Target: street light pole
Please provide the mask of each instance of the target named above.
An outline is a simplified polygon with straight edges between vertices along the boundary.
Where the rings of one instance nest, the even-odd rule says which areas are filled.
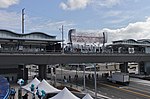
[[[76,67],[76,77],[75,75],[76,83],[76,88],[77,86],[77,77],[78,79],[77,72],[77,65]]]
[[[83,75],[84,79],[84,84],[83,89],[85,92],[85,63],[83,67],[84,69]]]
[[[95,80],[95,99],[97,99],[97,84],[96,71],[96,64],[94,64],[94,74],[95,78],[94,76]]]
[[[61,66],[61,86],[63,82],[62,73],[62,65],[64,64],[60,64]]]

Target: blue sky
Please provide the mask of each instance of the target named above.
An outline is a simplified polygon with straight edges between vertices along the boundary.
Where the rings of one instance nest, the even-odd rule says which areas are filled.
[[[131,39],[129,38],[138,39],[149,39],[150,37],[150,8],[149,3],[150,5],[150,0],[0,0],[0,29],[7,29],[16,32],[20,33],[21,31],[21,9],[25,8],[25,31],[26,33],[38,31],[47,33],[51,35],[56,35],[58,39],[61,39],[61,33],[59,29],[63,24],[64,26],[65,37],[67,40],[67,35],[68,31],[70,28],[74,28],[80,31],[94,31],[95,33],[104,31],[107,32],[108,36],[108,42],[110,42],[114,40],[125,39]]]

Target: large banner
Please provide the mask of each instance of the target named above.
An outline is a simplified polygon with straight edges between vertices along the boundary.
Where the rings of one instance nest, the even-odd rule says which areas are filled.
[[[104,33],[99,33],[85,32],[80,32],[79,30],[77,33],[75,29],[71,29],[70,31],[69,29],[68,37],[70,42],[73,43],[106,43],[107,42],[106,33],[102,32]]]

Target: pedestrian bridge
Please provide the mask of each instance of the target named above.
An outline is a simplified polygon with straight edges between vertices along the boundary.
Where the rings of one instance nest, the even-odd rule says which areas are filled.
[[[119,63],[126,62],[150,62],[150,54],[120,54],[116,53],[116,54],[111,53],[107,54],[77,54],[73,53],[75,54],[55,53],[0,53],[0,65],[7,65],[28,64],[57,64],[78,63],[96,63],[113,62]]]

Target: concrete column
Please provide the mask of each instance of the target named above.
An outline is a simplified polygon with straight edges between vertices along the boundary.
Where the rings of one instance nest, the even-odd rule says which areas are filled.
[[[18,70],[17,79],[21,79],[22,78],[23,80],[23,71],[24,65],[18,65]]]
[[[43,80],[41,79],[47,79],[47,73],[46,68],[47,70],[47,65],[38,65],[39,67],[39,79]]]
[[[138,67],[138,74],[144,74],[145,70],[144,62],[139,62]]]
[[[128,73],[128,62],[124,62],[123,64],[120,64],[120,69],[122,73]]]
[[[150,62],[140,62],[139,65],[139,74],[149,75],[150,73]]]
[[[24,75],[24,77],[25,83],[28,79],[28,68],[24,67],[24,73],[23,71]]]
[[[144,75],[149,75],[150,73],[150,62],[144,62],[144,72],[145,70]]]
[[[18,65],[18,71],[17,78],[20,79],[20,78],[24,79],[25,82],[25,84],[28,79],[28,68],[25,68],[27,67],[23,64],[19,64],[21,65]]]

